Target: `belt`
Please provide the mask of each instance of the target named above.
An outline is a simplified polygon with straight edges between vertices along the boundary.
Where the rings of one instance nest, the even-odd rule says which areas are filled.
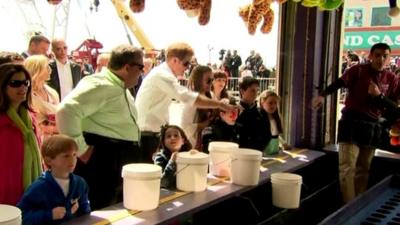
[[[141,131],[140,134],[141,132],[141,136],[145,136],[158,137],[160,136],[160,132],[145,131]]]
[[[134,146],[138,147],[139,145],[138,141],[131,141],[118,139],[104,136],[96,134],[84,132],[83,134],[88,145],[92,145],[102,143],[112,144],[126,146]]]

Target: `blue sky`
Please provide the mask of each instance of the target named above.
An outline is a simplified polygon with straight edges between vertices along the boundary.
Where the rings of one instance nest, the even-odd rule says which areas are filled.
[[[164,48],[170,43],[176,41],[186,41],[194,47],[199,62],[204,64],[208,62],[218,63],[218,53],[220,49],[237,49],[243,60],[249,55],[250,50],[259,51],[268,68],[276,65],[277,48],[278,10],[279,6],[274,2],[272,6],[276,15],[274,27],[270,34],[261,34],[258,30],[255,36],[249,35],[242,20],[238,15],[239,7],[253,1],[250,0],[213,0],[210,23],[205,26],[198,25],[197,19],[188,17],[184,11],[180,10],[175,0],[147,0],[145,11],[134,16],[152,43],[158,48]],[[85,39],[93,36],[104,45],[103,51],[108,51],[113,47],[119,44],[128,42],[124,28],[110,0],[100,0],[99,11],[90,13],[87,1],[71,0],[67,42],[71,51],[75,48]],[[39,21],[38,16],[32,8],[26,7],[21,10],[17,6],[14,0],[0,0],[0,21],[11,21],[7,23],[1,22],[1,30],[6,31],[0,37],[0,50],[23,51],[27,45],[27,31],[33,27],[37,29]],[[36,0],[39,14],[42,19],[42,23],[50,36],[53,24],[53,16],[54,8],[43,0]]]

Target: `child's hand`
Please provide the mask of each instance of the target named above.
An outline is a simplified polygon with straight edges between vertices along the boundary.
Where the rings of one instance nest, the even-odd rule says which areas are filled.
[[[52,209],[52,214],[53,220],[56,220],[64,218],[65,214],[66,214],[66,210],[65,207],[57,207]]]
[[[71,211],[72,215],[73,213],[74,215],[79,208],[79,201],[78,203],[79,198],[72,200],[72,204]]]

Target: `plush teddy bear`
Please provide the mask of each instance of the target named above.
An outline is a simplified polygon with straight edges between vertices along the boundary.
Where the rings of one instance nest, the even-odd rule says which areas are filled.
[[[145,0],[130,0],[130,7],[131,9],[134,13],[138,13],[143,11],[145,7]]]
[[[212,2],[211,0],[177,0],[178,5],[181,9],[185,10],[188,15],[188,16],[193,17],[198,16],[198,21],[200,25],[205,25],[209,22],[210,18],[210,14],[211,10]]]
[[[397,5],[397,0],[389,0],[390,9],[388,14],[390,15],[388,16],[394,17],[398,17],[396,16],[400,15],[400,9]]]
[[[240,8],[239,13],[240,17],[241,17],[247,26],[249,34],[254,35],[256,30],[259,23],[263,20],[263,22],[260,30],[263,33],[269,33],[272,29],[274,18],[274,13],[270,6],[272,0],[253,0],[253,3],[244,6]],[[277,0],[281,3],[286,2],[283,0]]]

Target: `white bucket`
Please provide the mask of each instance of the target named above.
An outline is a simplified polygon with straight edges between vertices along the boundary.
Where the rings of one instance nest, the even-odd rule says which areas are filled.
[[[177,154],[176,164],[177,164],[177,173],[176,177],[177,181],[177,189],[184,191],[192,191],[197,192],[206,190],[207,184],[207,175],[208,171],[209,155],[201,152],[195,152],[191,151],[189,152],[181,152]]]
[[[230,142],[210,142],[209,145],[208,150],[210,153],[210,171],[212,175],[217,176],[221,176],[230,177],[231,175],[231,157],[232,151],[238,150],[240,146],[236,143]]]
[[[17,207],[8,205],[0,204],[0,225],[21,225],[21,210],[18,208]]]
[[[160,193],[160,181],[162,168],[160,166],[151,164],[139,164],[130,164],[124,165],[122,170],[123,184],[123,201],[124,207],[133,210],[151,210],[157,208],[159,203]]]
[[[232,182],[235,184],[247,186],[250,185],[257,185],[259,182],[260,168],[262,157],[262,152],[257,150],[241,148],[239,150],[232,153]]]
[[[300,197],[302,181],[302,177],[299,175],[291,173],[271,173],[272,193],[272,199],[273,205],[277,207],[291,209],[298,208],[300,203]]]

